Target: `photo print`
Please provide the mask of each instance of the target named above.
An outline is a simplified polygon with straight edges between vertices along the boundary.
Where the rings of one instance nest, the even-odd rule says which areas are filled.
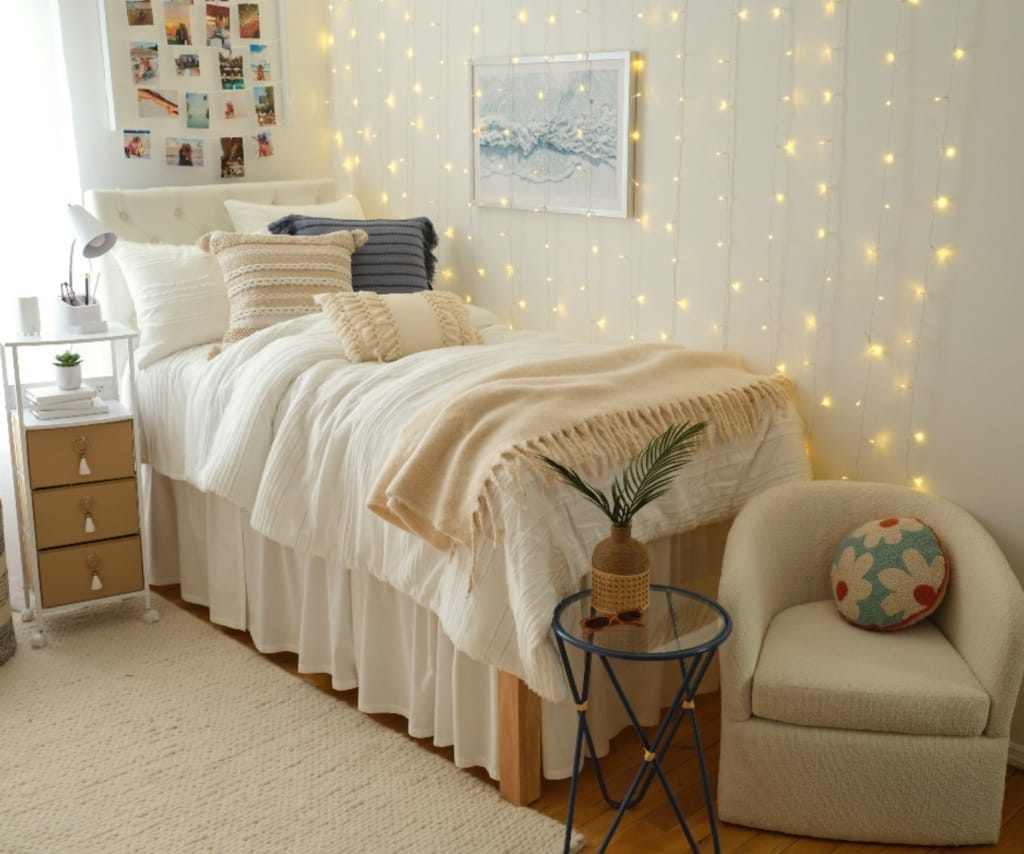
[[[254,137],[257,147],[257,156],[261,158],[273,156],[274,152],[270,131],[262,131]]]
[[[136,90],[138,103],[139,118],[160,118],[175,117],[179,115],[179,96],[177,90],[161,90],[146,88],[140,88]]]
[[[205,19],[206,23],[206,46],[216,46],[225,51],[231,52],[230,35],[230,6],[220,3],[206,3]]]
[[[239,34],[242,39],[256,39],[261,38],[259,5],[256,3],[241,3],[238,5],[239,25]]]
[[[126,0],[126,7],[127,21],[129,26],[141,26],[152,25],[154,22],[152,4],[152,0]]]
[[[253,79],[258,82],[267,81],[271,80],[271,64],[267,45],[261,44],[249,44],[250,62],[250,69]]]
[[[254,107],[257,119],[257,123],[261,126],[276,124],[275,100],[274,95],[274,87],[270,86],[255,86],[253,89]]]
[[[194,138],[167,137],[165,147],[166,165],[194,167],[200,167],[204,166],[203,147],[203,139]]]
[[[123,148],[125,159],[151,159],[151,131],[142,129],[138,130],[127,129],[123,131]]]
[[[159,75],[159,63],[158,46],[156,42],[146,41],[131,41],[130,55],[133,81],[135,85],[150,83],[156,80]]]
[[[221,89],[244,89],[243,59],[241,55],[234,56],[229,52],[218,52],[221,83]]]
[[[242,137],[221,137],[221,178],[228,178],[244,177],[245,171],[244,146]]]
[[[186,105],[186,126],[191,129],[209,129],[210,122],[209,95],[204,92],[188,92],[185,97]]]
[[[242,91],[232,90],[219,93],[219,113],[225,120],[241,119],[248,118],[250,114],[248,106],[248,97],[246,93]]]
[[[200,58],[197,53],[179,53],[174,59],[177,76],[197,76],[201,73]]]
[[[191,5],[179,2],[164,2],[164,25],[167,43],[171,45],[192,45],[191,24]]]

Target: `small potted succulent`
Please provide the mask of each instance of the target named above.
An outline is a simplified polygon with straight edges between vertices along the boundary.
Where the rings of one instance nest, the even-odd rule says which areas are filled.
[[[700,443],[708,422],[673,424],[644,448],[611,484],[610,497],[584,481],[576,471],[544,455],[538,455],[540,460],[588,501],[596,506],[611,522],[610,536],[596,545],[592,557],[592,606],[599,612],[613,613],[621,611],[646,612],[649,602],[649,558],[644,545],[631,537],[632,518],[639,510],[668,491],[676,474],[690,459]]]
[[[54,362],[56,383],[59,388],[65,390],[74,390],[79,388],[81,384],[81,366],[82,360],[79,354],[68,350],[57,355]]]

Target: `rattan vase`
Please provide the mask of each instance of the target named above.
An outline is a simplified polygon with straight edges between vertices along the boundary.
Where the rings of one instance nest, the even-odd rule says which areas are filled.
[[[631,526],[612,526],[610,536],[596,545],[592,557],[591,605],[598,612],[614,614],[635,610],[645,612],[649,605],[649,557],[644,545],[631,537]]]

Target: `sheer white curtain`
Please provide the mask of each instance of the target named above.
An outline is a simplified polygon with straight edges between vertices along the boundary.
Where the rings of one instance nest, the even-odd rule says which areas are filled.
[[[4,23],[8,33],[7,76],[4,99],[6,118],[0,137],[0,167],[7,212],[3,229],[5,282],[1,311],[10,317],[16,296],[33,294],[45,299],[57,299],[59,283],[66,279],[67,255],[71,237],[65,212],[68,203],[79,202],[80,190],[61,37],[58,0],[2,0]]]
[[[80,190],[61,37],[59,0],[0,0],[5,30],[9,36],[5,49],[4,123],[0,136],[0,186],[5,212],[0,223],[0,249],[3,267],[0,280],[0,327],[6,331],[16,328],[16,301],[19,296],[38,295],[45,321],[51,303],[59,297],[59,283],[67,278],[67,256],[72,238],[65,213],[67,204],[79,202]],[[20,561],[6,429],[0,431],[0,498],[3,504],[8,559],[13,585],[17,589]],[[25,381],[49,380],[53,353],[48,347],[34,348],[22,363]]]

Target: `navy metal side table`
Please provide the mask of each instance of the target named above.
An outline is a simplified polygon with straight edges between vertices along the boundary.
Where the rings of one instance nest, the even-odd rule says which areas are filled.
[[[699,849],[662,767],[670,745],[684,719],[691,723],[715,853],[721,850],[706,766],[696,717],[694,696],[716,651],[731,631],[732,619],[718,603],[693,592],[665,585],[651,585],[650,606],[646,612],[626,612],[612,616],[598,614],[591,606],[589,589],[562,600],[555,610],[552,625],[565,672],[576,705],[578,720],[564,850],[569,853],[582,747],[584,738],[604,800],[618,811],[598,851],[605,852],[627,809],[633,808],[642,801],[656,776],[659,780],[693,852]],[[643,760],[621,802],[609,796],[586,718],[593,657],[600,661],[624,708],[643,749]],[[648,739],[611,664],[613,659],[654,662],[676,660],[680,671],[680,685],[653,738]],[[569,659],[566,644],[584,651],[583,677],[578,684]]]

